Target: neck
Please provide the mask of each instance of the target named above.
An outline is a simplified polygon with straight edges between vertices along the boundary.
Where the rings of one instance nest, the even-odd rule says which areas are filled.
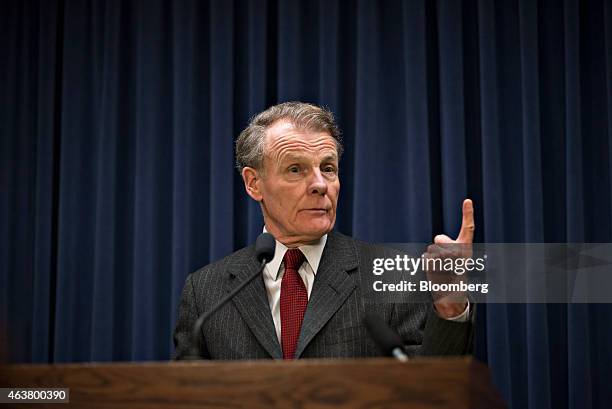
[[[284,245],[288,248],[297,248],[304,245],[312,245],[318,243],[323,235],[294,235],[284,234],[281,230],[270,224],[266,222],[265,227],[266,231],[273,235],[275,239]]]

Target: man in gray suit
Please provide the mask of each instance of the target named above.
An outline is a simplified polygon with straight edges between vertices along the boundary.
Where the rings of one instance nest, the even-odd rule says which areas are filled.
[[[361,284],[366,274],[372,275],[370,260],[388,253],[386,249],[358,241],[333,231],[340,185],[338,167],[342,149],[340,134],[330,111],[297,101],[274,106],[256,116],[238,138],[236,145],[236,159],[248,196],[260,203],[266,230],[276,238],[275,258],[264,269],[261,279],[256,279],[205,323],[202,330],[201,347],[204,356],[211,359],[277,359],[361,357],[381,355],[361,322],[366,310],[374,309],[400,335],[410,355],[458,355],[470,352],[473,327],[470,306],[465,296],[441,297],[430,303],[368,303]],[[177,357],[189,349],[191,331],[198,316],[212,307],[258,268],[254,246],[242,249],[189,275],[184,286],[174,338]],[[428,249],[427,256],[436,257],[437,245],[447,243],[471,244],[474,227],[472,202],[466,199],[463,208],[463,224],[457,241],[440,234]]]

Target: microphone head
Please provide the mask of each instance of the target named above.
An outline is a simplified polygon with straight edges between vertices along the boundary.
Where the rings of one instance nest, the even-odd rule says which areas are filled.
[[[271,234],[266,232],[259,235],[255,243],[255,247],[256,257],[259,262],[263,262],[264,260],[268,262],[273,259],[275,252],[276,242],[274,238]]]
[[[369,333],[383,354],[387,356],[393,356],[392,352],[395,348],[399,348],[403,350],[404,345],[399,335],[390,327],[387,324],[379,315],[373,312],[366,312],[364,319],[364,323]]]

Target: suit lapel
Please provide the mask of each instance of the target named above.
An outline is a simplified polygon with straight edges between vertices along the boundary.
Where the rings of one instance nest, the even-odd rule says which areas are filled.
[[[282,359],[282,353],[280,345],[278,341],[268,302],[266,289],[263,281],[263,277],[258,277],[241,291],[233,298],[233,302],[245,322],[264,349],[269,353],[272,358],[278,359]],[[228,275],[226,285],[227,292],[242,282],[259,268],[259,264],[255,258],[254,252],[250,252],[252,253],[228,266]]]
[[[350,294],[354,291],[357,284],[354,271],[358,265],[357,251],[353,240],[334,232],[330,232],[314,282],[312,291],[304,318],[296,352],[296,359],[300,356],[311,341],[342,305]]]

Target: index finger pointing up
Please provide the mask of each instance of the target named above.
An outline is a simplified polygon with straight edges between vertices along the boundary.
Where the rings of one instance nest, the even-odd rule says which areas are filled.
[[[463,215],[462,220],[462,224],[461,229],[457,238],[457,242],[468,243],[472,243],[474,234],[475,226],[474,219],[473,202],[469,199],[465,199],[463,203],[462,210]]]

